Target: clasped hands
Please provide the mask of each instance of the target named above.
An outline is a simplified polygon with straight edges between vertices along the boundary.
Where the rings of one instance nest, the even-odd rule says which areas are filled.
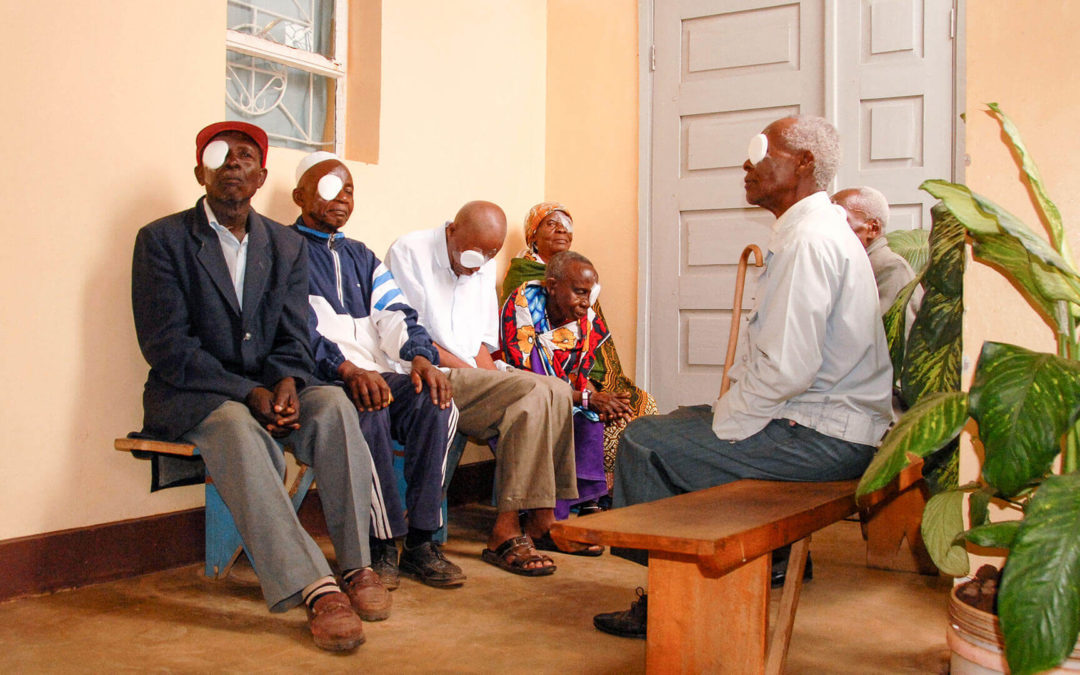
[[[300,406],[295,381],[292,377],[284,377],[274,385],[273,391],[262,386],[253,388],[247,396],[245,402],[254,418],[275,438],[280,438],[300,428],[299,420]]]
[[[600,391],[591,391],[589,398],[589,409],[596,413],[602,421],[606,422],[621,419],[629,419],[631,415],[630,398],[629,392],[616,392],[612,393]]]

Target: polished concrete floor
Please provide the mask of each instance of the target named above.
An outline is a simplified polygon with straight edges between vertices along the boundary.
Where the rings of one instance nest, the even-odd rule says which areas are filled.
[[[598,559],[557,555],[558,573],[534,580],[508,574],[480,561],[484,533],[495,515],[490,508],[467,505],[451,512],[451,538],[446,550],[470,578],[461,589],[437,590],[406,579],[394,594],[394,613],[388,621],[366,625],[367,643],[349,655],[324,654],[312,645],[302,609],[274,615],[267,613],[254,575],[247,563],[240,563],[225,582],[204,579],[201,566],[191,566],[136,578],[0,604],[0,672],[184,672],[323,671],[487,673],[643,673],[645,641],[610,637],[591,628],[592,614],[628,607],[635,587],[645,583],[645,569],[607,554]],[[946,673],[945,611],[948,582],[944,579],[869,570],[862,563],[865,549],[856,522],[841,522],[815,535],[812,545],[815,579],[804,587],[787,664],[789,673]]]

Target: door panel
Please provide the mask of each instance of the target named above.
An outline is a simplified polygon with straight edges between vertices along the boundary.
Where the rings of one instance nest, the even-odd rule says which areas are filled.
[[[843,153],[837,186],[871,185],[885,192],[892,206],[889,230],[929,227],[930,198],[916,189],[925,178],[952,176],[954,70],[950,0],[653,0],[655,67],[652,84],[651,198],[650,202],[647,384],[663,412],[680,405],[713,401],[717,395],[730,326],[736,264],[743,247],[752,242],[764,248],[773,215],[745,203],[742,168],[749,139],[776,118],[793,114],[826,114],[826,105],[840,132]],[[754,274],[749,274],[742,307],[754,306]]]
[[[786,2],[714,2],[656,2],[655,15],[657,73],[654,80],[652,236],[650,257],[654,262],[650,299],[650,385],[662,410],[713,400],[717,394],[730,325],[736,265],[743,247],[752,242],[764,247],[772,220],[771,214],[745,204],[742,167],[749,139],[778,117],[802,112],[821,114],[824,100],[822,37],[824,33],[822,1]],[[753,306],[753,281],[748,279],[743,307]]]

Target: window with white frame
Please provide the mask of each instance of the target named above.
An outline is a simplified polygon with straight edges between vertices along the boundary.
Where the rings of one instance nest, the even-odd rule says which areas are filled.
[[[255,123],[266,131],[272,145],[308,150],[330,150],[342,155],[344,146],[347,36],[347,0],[227,0],[226,61],[226,118]]]

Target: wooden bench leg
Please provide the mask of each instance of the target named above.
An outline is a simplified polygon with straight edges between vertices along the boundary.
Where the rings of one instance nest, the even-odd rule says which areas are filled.
[[[763,672],[765,662],[770,572],[770,556],[763,555],[721,576],[702,570],[695,557],[650,551],[646,670],[651,673],[720,672],[734,674]]]
[[[803,576],[809,551],[810,538],[809,536],[794,543],[791,549],[775,627],[770,641],[765,668],[766,675],[778,675],[783,672],[793,627],[794,620],[803,582]]]
[[[905,490],[875,510],[864,523],[864,533],[867,543],[867,567],[895,571],[915,572],[926,575],[936,575],[938,571],[927,551],[920,532],[922,515],[926,502],[926,494],[917,486]]]

